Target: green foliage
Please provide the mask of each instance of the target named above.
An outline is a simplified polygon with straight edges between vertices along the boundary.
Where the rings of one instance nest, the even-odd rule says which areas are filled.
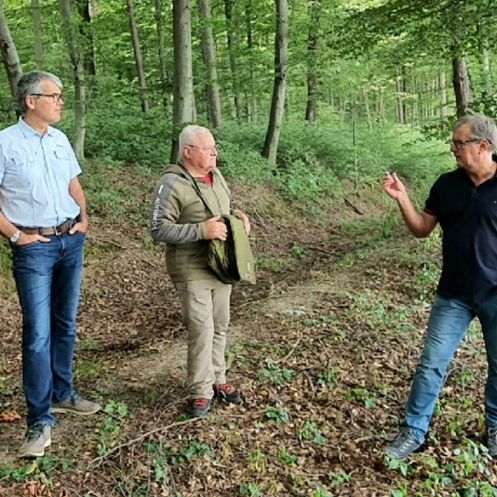
[[[289,415],[287,410],[283,407],[276,407],[272,406],[267,409],[265,416],[270,420],[274,421],[278,424],[285,424],[289,422]]]
[[[262,493],[260,488],[259,485],[255,484],[242,484],[240,487],[240,496],[245,497],[262,497]]]
[[[125,420],[128,415],[128,408],[127,404],[111,400],[104,406],[104,411],[108,416],[106,420],[101,425],[97,430],[100,440],[98,444],[98,452],[101,457],[108,451],[110,447],[118,442],[121,436]]]
[[[282,385],[293,380],[294,375],[294,371],[286,368],[282,368],[270,360],[268,358],[266,367],[259,370],[258,376],[260,381],[266,383],[277,385]]]
[[[311,441],[317,445],[322,445],[325,440],[320,429],[314,421],[306,421],[305,425],[299,433],[298,437],[301,442],[306,441]]]

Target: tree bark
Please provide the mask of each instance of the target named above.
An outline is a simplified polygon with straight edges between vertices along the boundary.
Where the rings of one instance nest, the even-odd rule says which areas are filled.
[[[468,69],[466,59],[464,56],[454,55],[452,59],[453,79],[453,85],[456,101],[456,108],[457,118],[461,117],[467,113],[471,102],[471,95],[469,81]]]
[[[275,0],[276,6],[276,14],[275,59],[275,75],[271,107],[269,123],[262,153],[270,162],[276,163],[279,140],[284,113],[287,81],[288,63],[288,4],[287,0]]]
[[[94,45],[92,23],[92,9],[90,0],[77,0],[78,9],[82,22],[80,23],[79,30],[81,36],[82,46],[84,56],[84,60],[83,62],[86,75],[96,76],[95,50]]]
[[[233,8],[234,0],[224,0],[225,11],[225,15],[227,23],[227,40],[229,59],[231,74],[233,93],[235,112],[236,119],[240,122],[242,113],[241,108],[241,104],[240,87],[238,75],[238,69],[236,59],[236,51],[237,47],[236,36],[236,32],[234,27],[233,14]]]
[[[73,25],[71,7],[71,0],[60,0],[60,3],[65,32],[70,58],[73,68],[75,91],[75,125],[74,148],[76,157],[80,160],[84,160],[84,149],[86,126],[86,106],[83,58],[78,42],[77,35]]]
[[[309,25],[308,32],[307,55],[308,66],[307,69],[307,103],[305,115],[305,119],[311,123],[314,122],[317,116],[317,98],[318,92],[317,57],[318,35],[320,20],[321,4],[321,0],[309,0]]]
[[[247,47],[249,55],[249,83],[250,81],[249,95],[247,95],[247,118],[248,122],[257,122],[258,106],[254,70],[254,46],[252,25],[257,21],[256,17],[254,15],[252,5],[252,0],[247,0],[245,7],[246,25],[247,33]]]
[[[44,52],[43,45],[42,26],[40,0],[31,0],[32,11],[33,29],[35,59],[36,67],[39,71],[43,69],[44,61]]]
[[[212,29],[212,21],[211,12],[208,0],[198,0],[200,15],[202,22],[202,50],[204,63],[207,69],[208,75],[207,94],[209,121],[214,128],[219,128],[222,124],[222,113],[217,73],[216,54],[214,39]]]
[[[140,46],[139,35],[134,12],[133,0],[127,0],[127,5],[129,17],[129,21],[136,66],[140,89],[142,111],[146,114],[149,112],[149,103],[147,93],[147,89],[143,62],[143,58]]]
[[[397,103],[397,115],[399,124],[406,124],[406,109],[404,97],[406,92],[404,68],[402,67],[397,70],[397,79],[396,83],[397,97],[396,99]]]
[[[174,57],[174,90],[173,113],[173,132],[171,156],[171,162],[176,162],[178,154],[177,137],[181,129],[185,123],[196,121],[196,115],[194,99],[193,84],[192,53],[191,26],[191,5],[190,0],[175,0],[173,3],[173,35]]]
[[[7,22],[4,9],[4,4],[3,0],[0,0],[0,49],[2,56],[2,60],[6,70],[12,96],[15,98],[17,97],[17,85],[18,81],[22,75],[22,68],[14,41],[13,41]]]
[[[156,27],[158,39],[158,54],[160,70],[160,76],[163,105],[166,111],[168,111],[170,106],[170,86],[167,68],[165,43],[164,26],[162,18],[162,0],[155,0],[155,13]]]

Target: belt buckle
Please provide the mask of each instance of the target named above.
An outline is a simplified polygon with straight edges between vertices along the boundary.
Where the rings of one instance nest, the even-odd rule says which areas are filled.
[[[66,223],[62,223],[61,225],[57,226],[54,227],[54,233],[57,237],[58,236],[62,235],[65,231],[62,230],[66,227]]]

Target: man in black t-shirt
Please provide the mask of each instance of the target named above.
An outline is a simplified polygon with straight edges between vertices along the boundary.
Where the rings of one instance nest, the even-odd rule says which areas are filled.
[[[410,201],[404,185],[394,173],[385,173],[383,188],[398,204],[407,227],[417,238],[427,237],[439,222],[443,233],[443,267],[430,317],[423,351],[414,377],[401,431],[384,452],[392,458],[402,460],[420,448],[423,444],[448,365],[474,317],[478,316],[482,326],[488,361],[488,375],[485,396],[485,411],[487,431],[487,445],[492,456],[497,456],[497,174],[497,157],[492,156],[497,144],[497,127],[493,120],[480,114],[462,117],[455,125],[451,146],[458,168],[454,171],[441,175],[432,187],[423,212],[418,212]]]

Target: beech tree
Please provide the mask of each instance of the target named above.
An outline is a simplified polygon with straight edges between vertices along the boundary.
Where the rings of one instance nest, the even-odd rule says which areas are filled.
[[[262,154],[265,157],[272,163],[276,163],[276,159],[281,129],[284,113],[287,84],[288,62],[288,4],[287,0],[275,0],[276,6],[276,25],[275,48],[275,72],[274,83],[269,122]]]
[[[17,83],[23,73],[17,50],[10,32],[5,14],[4,5],[4,1],[0,0],[0,49],[2,56],[2,60],[5,67],[12,96],[16,99],[17,93]]]

